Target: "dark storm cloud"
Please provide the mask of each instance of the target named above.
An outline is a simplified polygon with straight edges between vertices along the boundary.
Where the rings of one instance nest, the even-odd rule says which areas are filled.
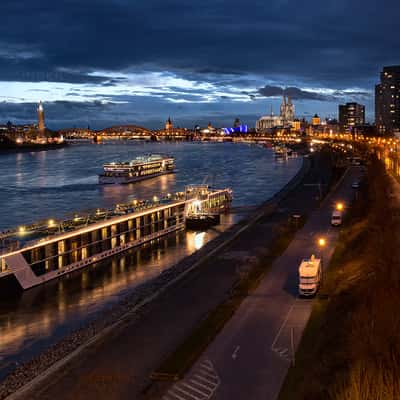
[[[331,101],[333,97],[328,95],[323,95],[310,91],[306,91],[295,87],[281,88],[283,87],[271,86],[267,85],[264,87],[259,89],[258,92],[261,95],[267,97],[275,97],[284,95],[289,96],[294,100],[301,100],[306,99],[310,100]]]
[[[8,46],[0,53],[0,79],[30,80],[23,74],[55,74],[55,80],[78,82],[104,82],[100,77],[89,77],[85,74],[90,71],[153,68],[208,75],[225,73],[244,75],[250,73],[260,73],[271,78],[284,77],[290,81],[315,82],[333,87],[345,87],[349,85],[364,87],[375,79],[382,64],[399,62],[397,58],[400,42],[398,27],[400,12],[398,1],[388,0],[383,3],[376,0],[340,0],[323,2],[310,0],[300,6],[296,0],[254,0],[244,3],[240,0],[205,0],[200,3],[183,0],[151,0],[134,2],[121,0],[59,0],[24,1],[2,0],[1,9],[4,18],[0,27],[0,38]],[[72,69],[77,72],[60,72],[60,68]],[[31,50],[22,47],[28,43]]]
[[[351,91],[337,90],[330,94],[324,94],[310,90],[305,90],[295,87],[286,87],[286,88],[275,86],[267,85],[257,90],[257,94],[266,97],[276,97],[285,95],[290,96],[292,100],[307,100],[330,101],[339,101],[349,99],[360,99],[367,100],[371,98],[371,93],[366,91]]]

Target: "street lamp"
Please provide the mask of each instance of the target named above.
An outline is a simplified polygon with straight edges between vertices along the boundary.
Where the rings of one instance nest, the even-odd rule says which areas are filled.
[[[324,237],[320,237],[319,239],[318,237],[318,247],[320,248],[320,252],[321,266],[323,263],[323,250],[326,245],[326,239]]]
[[[344,206],[343,203],[340,202],[336,204],[336,210],[341,211],[343,211]]]

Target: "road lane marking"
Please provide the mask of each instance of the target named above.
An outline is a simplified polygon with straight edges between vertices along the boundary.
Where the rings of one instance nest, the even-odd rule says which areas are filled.
[[[203,362],[199,365],[202,366],[204,368],[208,369],[209,371],[214,372],[214,370],[212,366],[213,365],[208,364],[210,363]]]
[[[209,400],[214,394],[221,382],[219,377],[216,372],[212,362],[206,359],[201,362],[186,379],[181,380],[173,385],[162,398],[164,400]]]
[[[200,399],[198,397],[183,389],[178,385],[175,385],[173,389],[173,391],[177,391],[183,393],[184,395],[196,400]]]
[[[189,380],[193,386],[194,385],[201,387],[202,389],[207,391],[211,393],[212,391],[212,389],[208,386],[204,385],[204,384],[192,379]]]
[[[185,382],[183,382],[182,381],[181,386],[184,386],[188,388],[188,389],[198,393],[203,396],[204,396],[204,392],[203,392],[194,386],[189,384]],[[205,388],[208,390],[211,392],[211,389]]]
[[[215,382],[205,378],[197,374],[193,376],[196,376],[194,377],[206,383],[211,384],[215,384]]]
[[[211,379],[216,381],[217,382],[218,380],[214,375],[207,373],[203,371],[199,371],[199,373],[198,374],[208,379]]]
[[[189,400],[182,397],[178,394],[174,393],[171,389],[168,393],[167,397],[164,398],[167,400],[172,400],[170,399],[176,400],[174,399],[183,400]]]
[[[211,368],[211,370],[205,366],[201,365],[199,367],[199,371],[200,371],[207,374],[207,373],[211,375],[212,376],[214,376],[214,372]]]
[[[234,351],[232,355],[232,359],[234,359],[234,361],[237,357],[239,349],[240,351],[240,346],[237,346]]]
[[[281,333],[285,326],[296,303],[298,299],[296,298],[290,308],[280,328],[277,333],[273,342],[271,346],[271,350],[274,351],[275,351],[275,345],[279,339]]]
[[[284,348],[278,347],[280,348],[275,348],[274,351],[279,357],[288,362],[292,361],[291,360],[289,353],[289,349],[288,348]]]
[[[286,348],[285,348],[280,351],[279,352],[280,355],[283,356],[284,356],[288,353],[288,349]]]

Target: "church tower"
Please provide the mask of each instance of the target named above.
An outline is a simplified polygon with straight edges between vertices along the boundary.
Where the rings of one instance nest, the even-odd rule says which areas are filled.
[[[295,107],[289,95],[286,99],[286,97],[284,94],[283,98],[282,103],[280,107],[280,116],[284,123],[292,122],[295,118]]]
[[[288,96],[287,109],[287,113],[286,117],[287,121],[294,121],[295,117],[295,107],[291,100],[290,96]]]
[[[45,125],[44,110],[42,102],[40,100],[39,105],[37,110],[38,114],[38,125],[39,135],[41,136],[45,136]]]
[[[286,101],[286,97],[284,93],[282,101],[280,108],[280,117],[284,120],[286,120],[287,106]]]
[[[170,118],[170,116],[166,122],[165,127],[166,131],[167,130],[173,129],[173,124]]]

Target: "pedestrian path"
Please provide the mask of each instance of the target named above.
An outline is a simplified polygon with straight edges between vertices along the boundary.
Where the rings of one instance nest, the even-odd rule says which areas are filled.
[[[198,367],[186,377],[173,385],[163,397],[162,400],[207,400],[211,398],[220,384],[220,380],[211,361],[206,359],[199,363]]]

